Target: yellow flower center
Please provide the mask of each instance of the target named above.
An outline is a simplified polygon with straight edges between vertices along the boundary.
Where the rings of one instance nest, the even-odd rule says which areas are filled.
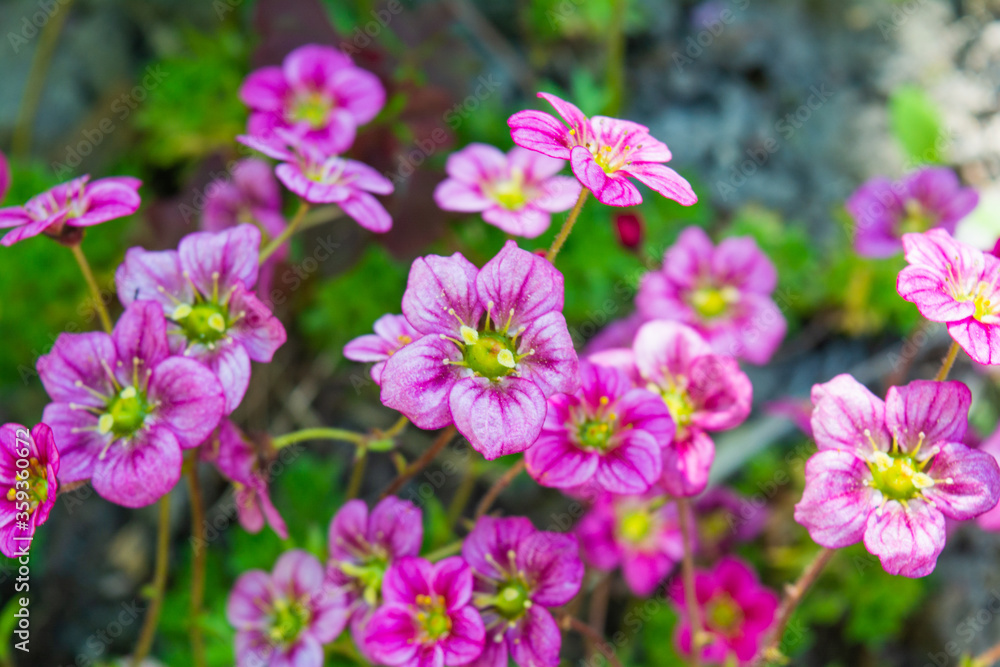
[[[727,313],[732,305],[739,299],[739,292],[732,286],[719,287],[705,287],[694,290],[691,294],[689,300],[690,304],[703,319],[714,319]]]
[[[299,97],[293,104],[291,114],[292,120],[296,122],[305,122],[314,129],[320,129],[326,126],[330,113],[334,107],[334,100],[318,92],[312,92]]]

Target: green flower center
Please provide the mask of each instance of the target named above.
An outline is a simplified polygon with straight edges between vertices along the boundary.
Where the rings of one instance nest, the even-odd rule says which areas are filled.
[[[469,335],[463,330],[463,337],[468,341],[474,338],[473,342],[465,346],[464,359],[469,368],[480,375],[488,378],[495,379],[511,374],[516,367],[516,361],[515,350],[511,340],[505,335],[498,332],[477,332],[470,330],[473,335]]]
[[[727,636],[735,633],[741,625],[744,617],[742,609],[728,593],[719,593],[707,603],[705,611],[707,624],[709,628]]]
[[[638,544],[644,541],[651,533],[653,526],[653,520],[649,513],[646,509],[637,509],[625,513],[621,518],[619,524],[619,532],[621,537],[625,540],[633,544]]]
[[[577,434],[578,442],[583,448],[593,450],[604,451],[608,450],[610,438],[613,432],[611,425],[607,421],[600,419],[590,419],[581,424]]]
[[[100,416],[98,422],[98,431],[103,434],[111,433],[118,438],[130,436],[142,427],[150,411],[150,407],[144,394],[136,390],[133,385],[122,388],[119,394],[110,400],[105,413]]]
[[[905,202],[905,210],[903,218],[899,221],[899,235],[907,233],[922,233],[927,231],[933,226],[935,221],[933,216],[916,200],[910,199]]]
[[[490,184],[487,188],[487,194],[503,207],[509,210],[518,210],[526,204],[529,198],[529,194],[524,187],[524,174],[520,169],[514,169],[509,180],[498,181]]]
[[[683,387],[680,379],[668,380],[667,386],[650,385],[650,389],[660,394],[678,430],[688,427],[692,422],[695,407],[687,391]]]
[[[919,496],[923,489],[929,488],[934,485],[934,480],[928,475],[920,470],[926,465],[916,462],[912,456],[901,454],[887,454],[879,451],[875,453],[868,464],[873,476],[873,486],[879,490],[887,498],[893,500],[908,500]]]
[[[293,105],[291,116],[293,121],[306,123],[314,129],[320,129],[325,127],[331,111],[334,107],[334,101],[320,93],[313,92],[298,98]]]
[[[528,589],[524,583],[516,580],[507,582],[496,594],[494,606],[498,613],[508,620],[513,620],[522,616],[531,605]]]
[[[387,567],[387,561],[383,558],[373,558],[364,565],[358,565],[347,562],[340,563],[339,567],[343,572],[357,581],[358,585],[363,591],[363,597],[368,604],[373,607],[377,605],[380,599],[382,583]]]
[[[418,595],[416,599],[418,607],[417,619],[426,639],[432,642],[448,635],[452,628],[452,620],[445,607],[445,601],[443,597],[438,595],[434,596]]]
[[[228,320],[228,310],[224,305],[213,302],[201,302],[191,306],[184,304],[178,306],[170,317],[179,324],[188,340],[206,344],[214,343],[225,337],[230,324]]]
[[[294,642],[302,632],[308,626],[311,619],[310,609],[302,602],[295,600],[288,600],[283,598],[275,601],[272,611],[272,622],[269,631],[269,635],[273,642],[280,646],[286,646]]]
[[[690,296],[690,304],[702,318],[713,319],[724,315],[738,298],[738,291],[730,286],[720,288],[712,287],[699,288],[693,291]]]

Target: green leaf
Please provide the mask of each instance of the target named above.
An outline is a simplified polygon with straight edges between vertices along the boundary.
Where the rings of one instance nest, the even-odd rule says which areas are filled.
[[[909,158],[916,163],[941,163],[944,157],[941,152],[945,137],[939,112],[924,91],[914,86],[902,86],[890,96],[889,107],[891,129]]]

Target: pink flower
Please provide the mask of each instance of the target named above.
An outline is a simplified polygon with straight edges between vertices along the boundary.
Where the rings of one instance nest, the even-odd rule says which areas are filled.
[[[773,622],[780,598],[772,591],[760,584],[754,571],[746,564],[734,558],[727,557],[720,560],[713,570],[695,572],[695,592],[703,628],[711,640],[702,650],[702,661],[715,665],[730,665],[734,657],[739,665],[749,665],[760,648],[765,634]],[[678,626],[676,640],[679,650],[689,656],[692,649],[691,627],[685,610],[684,593],[681,582],[677,578],[670,589],[670,596],[679,610],[680,621]]]
[[[0,150],[0,202],[2,202],[6,195],[10,187],[12,179],[9,164],[5,155]]]
[[[374,363],[370,371],[372,380],[381,387],[382,372],[388,359],[405,346],[423,335],[409,324],[404,316],[388,314],[379,318],[373,325],[374,333],[361,336],[350,341],[344,348],[343,353],[346,358],[358,362]]]
[[[182,450],[198,447],[215,429],[223,413],[224,401],[223,389],[216,376],[194,360],[170,356],[163,310],[156,302],[137,301],[128,306],[110,335],[101,332],[59,335],[51,352],[39,358],[36,369],[52,401],[44,410],[43,422],[50,426],[60,450],[60,481],[64,483],[90,479],[98,495],[125,507],[138,507],[150,504],[170,491],[181,475]]]
[[[548,408],[541,434],[525,454],[528,473],[542,485],[557,488],[573,488],[592,482],[605,491],[624,494],[644,493],[661,477],[663,449],[672,443],[675,428],[669,412],[660,396],[646,389],[636,388],[627,373],[619,369],[582,363],[580,367],[581,386],[575,394],[556,394],[548,399]]]
[[[257,446],[230,420],[225,418],[221,421],[216,437],[203,444],[202,458],[213,463],[223,475],[233,483],[239,522],[244,529],[251,533],[259,533],[266,522],[278,536],[287,540],[288,534],[286,524],[270,499],[267,461],[259,454]]]
[[[977,524],[984,530],[995,532],[1000,531],[1000,504],[982,514],[976,518]],[[979,450],[988,454],[1000,463],[1000,427],[991,436],[981,443]]]
[[[161,304],[171,325],[169,337],[171,351],[201,362],[219,377],[226,394],[226,414],[230,414],[240,404],[248,386],[251,372],[250,361],[270,362],[276,350],[286,341],[286,333],[281,323],[251,291],[258,280],[260,233],[253,225],[244,224],[219,232],[196,232],[182,239],[177,250],[151,252],[141,248],[131,248],[115,274],[119,300],[127,306],[137,299],[154,300]]]
[[[696,329],[711,345],[716,352],[759,364],[767,363],[785,337],[786,319],[771,298],[777,282],[777,275],[774,265],[750,237],[728,238],[715,247],[702,229],[689,226],[680,236],[677,242],[665,252],[662,269],[645,274],[636,297],[637,308],[645,319],[667,319],[682,322]]]
[[[33,536],[38,526],[45,523],[56,500],[58,489],[57,475],[59,471],[60,458],[51,429],[44,422],[29,430],[20,424],[8,423],[0,427],[0,489],[5,489],[0,499],[0,552],[11,559],[28,553]]]
[[[89,176],[83,176],[58,186],[32,198],[22,207],[11,207],[0,209],[0,229],[12,228],[0,241],[2,245],[9,246],[28,238],[43,234],[68,244],[76,244],[82,239],[83,228],[134,214],[138,209],[141,202],[138,192],[141,182],[131,177],[118,177],[102,179],[89,183]]]
[[[556,175],[566,163],[516,146],[506,155],[494,146],[478,143],[474,143],[448,157],[446,168],[449,178],[438,185],[434,194],[435,200],[440,208],[447,211],[482,212],[485,221],[512,235],[535,238],[549,228],[551,220],[550,214],[569,210],[579,195],[580,187],[575,179]]]
[[[657,498],[630,496],[613,496],[608,494],[598,499],[581,520],[576,530],[586,560],[599,570],[610,571],[621,566],[625,582],[636,595],[643,597],[650,596],[683,558],[683,540],[676,503],[666,502],[663,497]]]
[[[662,164],[672,158],[668,147],[651,136],[647,127],[630,121],[598,116],[589,119],[574,105],[546,92],[537,95],[550,103],[568,127],[550,114],[532,110],[516,112],[508,121],[515,144],[557,159],[570,160],[573,172],[582,185],[592,191],[601,203],[613,206],[634,206],[642,202],[642,196],[629,179],[634,178],[659,193],[684,205],[692,205],[698,200],[689,183],[673,170]]]
[[[641,326],[631,349],[612,349],[592,355],[589,361],[621,368],[662,397],[677,428],[673,443],[664,449],[662,486],[669,494],[677,496],[693,496],[701,492],[707,483],[708,473],[714,458],[714,444],[707,432],[733,428],[743,422],[749,414],[752,401],[752,385],[733,358],[716,354],[695,330],[677,322],[655,321]]]
[[[363,227],[377,233],[387,232],[392,226],[392,218],[382,205],[371,193],[386,195],[394,191],[393,183],[366,164],[357,161],[338,157],[279,129],[275,135],[279,138],[269,144],[262,142],[252,136],[242,136],[237,138],[240,142],[283,162],[274,169],[278,179],[291,191],[308,202],[320,204],[335,203],[350,217]]]
[[[978,194],[974,189],[961,187],[957,177],[951,169],[940,167],[925,167],[894,183],[883,177],[874,178],[861,186],[846,202],[846,208],[856,222],[855,249],[861,255],[877,258],[893,256],[902,249],[901,236],[908,232],[923,232],[933,228],[940,228],[954,234],[957,223],[975,208],[978,202]]]
[[[474,448],[488,459],[523,451],[536,440],[545,419],[547,396],[571,392],[578,386],[578,362],[563,314],[563,277],[547,260],[517,247],[509,240],[501,251],[480,270],[458,253],[448,257],[432,256],[417,259],[412,266],[401,309],[409,323],[424,336],[400,349],[388,360],[382,374],[382,403],[407,415],[419,428],[439,429],[453,422]]]
[[[966,433],[971,393],[963,383],[915,381],[903,387],[890,387],[885,403],[848,375],[839,375],[828,383],[813,386],[813,431],[819,451],[806,464],[806,485],[802,500],[796,505],[795,520],[805,526],[816,543],[835,549],[863,540],[869,552],[878,556],[887,573],[919,578],[932,572],[945,543],[945,518],[968,521],[994,507],[1000,497],[1000,468],[988,453],[970,449],[961,442]]]
[[[266,141],[273,141],[276,130],[290,130],[324,150],[334,153],[344,152],[353,143],[358,126],[371,121],[385,104],[385,91],[377,76],[354,65],[349,57],[336,49],[318,45],[306,45],[289,52],[280,68],[272,66],[259,69],[248,75],[239,92],[240,98],[251,110],[247,132]]]
[[[580,590],[584,575],[584,566],[579,557],[579,548],[575,537],[555,532],[537,531],[527,518],[496,519],[487,516],[481,518],[464,542],[462,552],[475,577],[473,601],[481,612],[486,629],[486,639],[483,653],[473,664],[477,667],[493,667],[508,664],[508,657],[521,667],[558,667],[561,647],[561,632],[549,609],[567,604]]]
[[[366,628],[373,612],[382,602],[382,585],[387,568],[400,558],[418,555],[423,539],[422,512],[410,502],[391,496],[382,500],[369,512],[365,502],[358,500],[347,501],[338,511],[330,525],[328,544],[329,549],[328,578],[345,593],[351,619],[352,634],[358,647],[365,651]]]
[[[236,667],[322,667],[324,660],[323,646],[335,640],[345,627],[347,616],[343,595],[339,589],[326,583],[322,565],[314,556],[302,550],[291,550],[278,559],[271,574],[261,570],[251,570],[239,576],[229,596],[226,611],[227,621],[236,628]]]
[[[988,365],[1000,364],[1000,259],[954,240],[946,231],[937,229],[921,234],[904,234],[903,239],[906,259],[910,264],[899,273],[896,289],[904,299],[915,304],[922,315],[931,321],[946,323],[951,337],[978,363]]]
[[[729,551],[736,543],[751,541],[762,532],[768,517],[768,511],[765,505],[759,506],[749,498],[744,497],[727,487],[715,487],[698,498],[695,504],[695,510],[698,516],[699,541],[702,553],[713,553]]]
[[[385,573],[382,592],[385,603],[374,613],[368,626],[366,649],[378,663],[395,667],[416,667],[465,665],[476,659],[483,651],[485,632],[482,618],[471,604],[473,585],[472,571],[461,558],[451,557],[434,564],[420,558],[406,557],[395,562]]]

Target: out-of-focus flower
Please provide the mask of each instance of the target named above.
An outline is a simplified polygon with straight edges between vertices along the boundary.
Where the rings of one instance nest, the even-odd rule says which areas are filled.
[[[620,243],[627,249],[634,249],[639,247],[642,243],[644,236],[644,225],[641,216],[636,213],[622,213],[614,216],[615,225]]]
[[[903,387],[890,387],[885,403],[846,373],[813,388],[813,431],[819,451],[805,465],[806,484],[802,499],[795,507],[795,520],[806,527],[815,542],[834,549],[862,541],[870,553],[878,556],[886,572],[919,578],[932,572],[945,543],[945,518],[968,521],[994,507],[1000,497],[1000,469],[990,454],[963,445],[972,394],[961,382],[915,381]]]
[[[663,448],[670,446],[675,430],[669,411],[659,395],[643,388],[636,388],[626,372],[619,369],[599,366],[583,362],[580,368],[581,387],[573,394],[557,394],[549,398],[545,421],[540,436],[524,454],[529,474],[542,485],[558,488],[572,488],[592,482],[607,492],[625,494],[645,493],[660,478],[662,471]]]
[[[60,464],[59,455],[51,429],[44,423],[38,424],[30,430],[20,424],[8,423],[0,427],[0,489],[4,490],[0,502],[0,551],[7,557],[14,558],[27,554],[34,534],[38,526],[45,523],[56,500],[58,488],[57,476]]]
[[[475,577],[473,603],[481,612],[487,630],[483,654],[471,664],[477,667],[491,667],[508,664],[508,657],[521,667],[556,667],[560,664],[561,632],[548,609],[566,604],[580,591],[585,569],[579,557],[579,548],[575,537],[566,534],[536,530],[528,519],[482,517],[464,542],[462,552]]]
[[[350,57],[334,48],[317,45],[305,45],[294,50],[287,55],[281,67],[265,67],[252,72],[243,83],[239,92],[240,98],[251,110],[247,133],[278,145],[282,141],[275,136],[277,130],[289,130],[329,153],[341,153],[351,146],[355,138],[357,127],[372,120],[385,104],[385,90],[375,75],[354,65]]]
[[[9,207],[0,209],[0,229],[10,228],[0,243],[6,247],[28,238],[43,234],[69,245],[79,243],[84,228],[133,214],[137,211],[141,203],[138,192],[141,182],[137,179],[129,177],[112,177],[89,182],[89,176],[83,176],[62,184],[34,197],[21,207]]]
[[[976,522],[982,529],[994,532],[1000,532],[1000,504],[977,517]],[[989,437],[981,443],[979,450],[988,454],[1000,463],[1000,426],[990,437]]]
[[[525,148],[554,158],[570,161],[573,172],[582,185],[594,193],[602,204],[621,207],[639,205],[643,198],[629,178],[634,178],[659,193],[684,205],[693,205],[697,198],[689,183],[673,170],[664,165],[672,156],[666,145],[651,136],[647,127],[630,121],[600,116],[588,118],[574,105],[550,94],[537,94],[550,103],[568,127],[548,113],[531,110],[516,112],[508,121],[514,143]]]
[[[586,560],[599,570],[610,571],[621,566],[624,578],[629,587],[637,596],[650,596],[683,558],[683,541],[676,502],[666,502],[664,497],[648,498],[633,496],[614,496],[607,494],[598,499],[581,520],[576,530]]]
[[[781,398],[765,404],[764,409],[768,414],[786,418],[793,422],[807,437],[812,437],[811,417],[814,404],[808,399],[790,398]]]
[[[774,265],[750,237],[729,238],[714,246],[704,231],[694,226],[683,231],[676,243],[665,252],[662,268],[644,275],[636,300],[638,310],[646,320],[657,319],[676,320],[695,328],[711,345],[715,352],[760,364],[767,363],[783,340],[787,326],[784,316],[771,297],[778,281]]]
[[[422,334],[412,327],[402,315],[387,314],[376,320],[373,327],[374,333],[360,336],[347,343],[343,351],[345,357],[353,361],[367,363],[374,363],[370,371],[373,381],[380,386],[383,370],[388,359],[405,346],[420,338]]]
[[[696,571],[694,589],[703,629],[710,640],[703,647],[701,657],[704,662],[713,665],[731,665],[734,657],[738,665],[749,665],[760,648],[765,634],[772,624],[779,601],[777,594],[761,584],[751,567],[736,558],[723,558],[711,571]],[[681,612],[676,638],[677,644],[682,653],[690,655],[692,651],[692,630],[687,614],[683,613],[685,602],[683,584],[676,578],[670,589],[670,597]]]
[[[237,580],[229,596],[226,612],[228,622],[236,628],[236,667],[322,667],[324,660],[323,646],[337,638],[346,625],[347,613],[343,594],[338,587],[330,585],[325,579],[323,567],[315,557],[303,550],[291,550],[279,557],[271,574],[261,570],[252,570],[244,573]]]
[[[974,189],[961,187],[957,177],[951,169],[940,167],[927,167],[913,172],[897,183],[880,176],[863,184],[846,202],[846,208],[856,222],[855,248],[859,255],[877,258],[889,257],[902,251],[902,234],[924,232],[932,228],[941,228],[953,234],[958,222],[978,205],[978,194]]]
[[[481,212],[484,220],[510,234],[533,239],[549,228],[552,214],[570,209],[579,195],[580,186],[576,179],[556,175],[565,166],[564,162],[518,147],[505,154],[492,145],[475,143],[449,156],[446,166],[448,178],[437,186],[434,196],[439,207],[446,211]]]
[[[382,374],[382,403],[405,414],[420,428],[435,430],[453,422],[475,449],[489,459],[526,450],[539,435],[545,418],[547,396],[575,391],[579,383],[577,357],[562,312],[564,293],[563,276],[545,259],[518,247],[511,241],[480,270],[458,253],[448,257],[431,255],[414,261],[401,307],[408,322],[424,336],[397,351],[387,362]]]
[[[977,363],[988,365],[1000,364],[1000,259],[954,240],[945,230],[932,230],[923,234],[907,234],[903,236],[904,255],[910,264],[899,273],[896,289],[904,299],[915,304],[922,315],[931,321],[946,323],[950,335]]]
[[[213,373],[193,359],[170,356],[162,306],[152,301],[137,301],[128,306],[110,335],[101,332],[59,335],[50,353],[41,357],[36,364],[39,376],[52,401],[44,410],[43,422],[51,427],[60,451],[60,481],[64,483],[90,479],[95,490],[104,498],[127,507],[138,507],[150,504],[171,490],[181,476],[182,450],[197,447],[217,428],[225,403],[222,385]]]
[[[766,506],[759,506],[750,500],[725,487],[718,487],[710,490],[698,498],[695,504],[695,510],[698,516],[699,544],[704,553],[713,553],[726,552],[738,543],[752,540],[760,534],[767,520],[768,512]]]
[[[226,393],[226,414],[231,413],[240,404],[249,384],[252,361],[270,362],[275,352],[286,341],[286,332],[282,324],[251,290],[258,280],[260,233],[253,225],[244,224],[219,232],[196,232],[183,238],[177,250],[159,251],[131,248],[115,274],[119,300],[127,306],[138,299],[154,300],[161,304],[171,325],[169,339],[171,351],[201,362],[218,376]]]

